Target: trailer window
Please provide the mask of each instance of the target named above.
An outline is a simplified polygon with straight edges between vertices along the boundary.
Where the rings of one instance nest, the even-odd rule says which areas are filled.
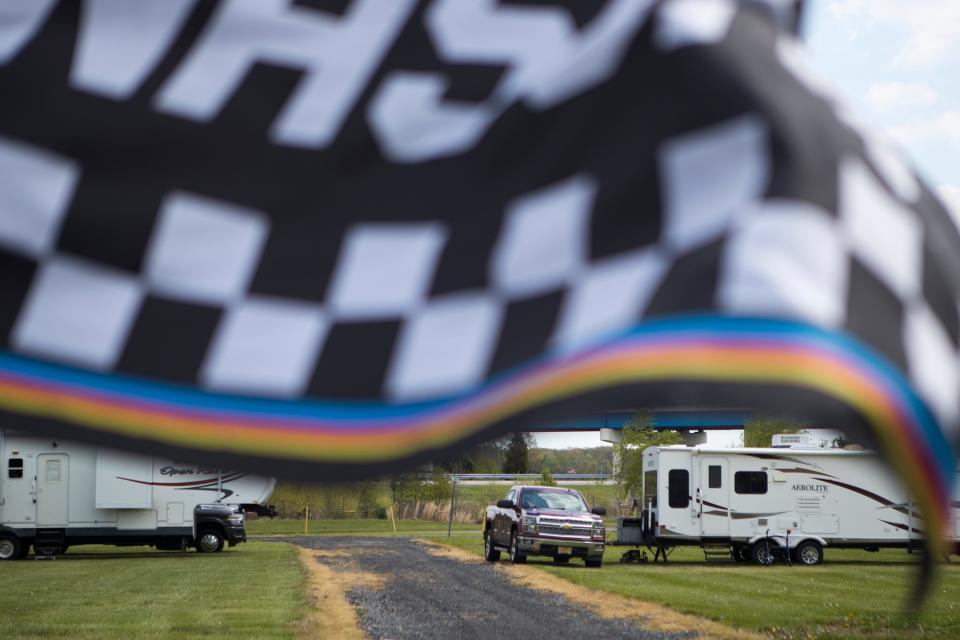
[[[15,479],[23,478],[23,458],[10,458],[8,461],[8,478]]]
[[[683,469],[674,469],[669,471],[668,476],[668,503],[670,508],[686,508],[689,504],[689,474],[687,470]]]
[[[742,471],[735,473],[735,493],[740,494],[766,494],[768,481],[766,472],[760,471]]]
[[[722,488],[721,470],[723,468],[719,465],[710,465],[708,468],[708,488],[714,489],[715,488]]]

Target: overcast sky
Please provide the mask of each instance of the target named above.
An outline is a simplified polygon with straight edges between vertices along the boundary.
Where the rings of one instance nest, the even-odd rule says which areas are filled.
[[[938,190],[960,223],[960,0],[811,0],[805,30],[813,65],[860,113],[862,119],[890,137],[901,149],[927,182]],[[602,445],[597,432],[576,433],[536,434],[538,445],[553,448],[596,446]],[[710,433],[709,443],[725,447],[739,438],[739,432]]]

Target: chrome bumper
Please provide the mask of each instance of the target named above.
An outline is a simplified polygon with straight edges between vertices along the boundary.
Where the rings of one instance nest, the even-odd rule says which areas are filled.
[[[560,547],[571,547],[572,555],[579,556],[598,557],[603,556],[605,541],[598,541],[574,539],[562,539],[531,537],[522,536],[518,538],[519,551],[527,555],[556,555]]]

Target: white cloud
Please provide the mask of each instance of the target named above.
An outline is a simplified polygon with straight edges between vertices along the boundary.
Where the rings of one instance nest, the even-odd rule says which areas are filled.
[[[956,224],[960,227],[960,186],[954,185],[941,185],[938,190],[941,197],[953,217]]]
[[[925,82],[884,82],[872,84],[868,89],[864,100],[875,110],[879,112],[892,111],[905,108],[928,107],[938,103],[939,95],[935,89]]]
[[[960,52],[960,3],[956,0],[865,0],[831,0],[826,10],[832,19],[854,39],[863,31],[878,27],[892,28],[903,33],[903,41],[890,62],[894,68],[915,70],[931,68],[955,58]]]
[[[893,127],[889,129],[890,134],[902,144],[908,146],[930,141],[945,142],[960,146],[960,110],[947,110],[932,118],[917,118]]]

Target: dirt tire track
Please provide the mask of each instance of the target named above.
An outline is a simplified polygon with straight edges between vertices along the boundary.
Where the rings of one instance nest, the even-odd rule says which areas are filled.
[[[505,573],[515,582],[521,585],[561,595],[572,602],[584,606],[603,618],[637,620],[652,629],[669,632],[698,632],[704,637],[725,640],[763,640],[767,636],[731,627],[706,619],[676,611],[659,604],[610,593],[604,593],[598,597],[598,592],[562,579],[530,565],[513,565],[501,562],[494,565],[496,569]],[[417,540],[422,544],[427,545],[430,553],[467,562],[485,562],[481,557],[458,548],[427,540]]]

